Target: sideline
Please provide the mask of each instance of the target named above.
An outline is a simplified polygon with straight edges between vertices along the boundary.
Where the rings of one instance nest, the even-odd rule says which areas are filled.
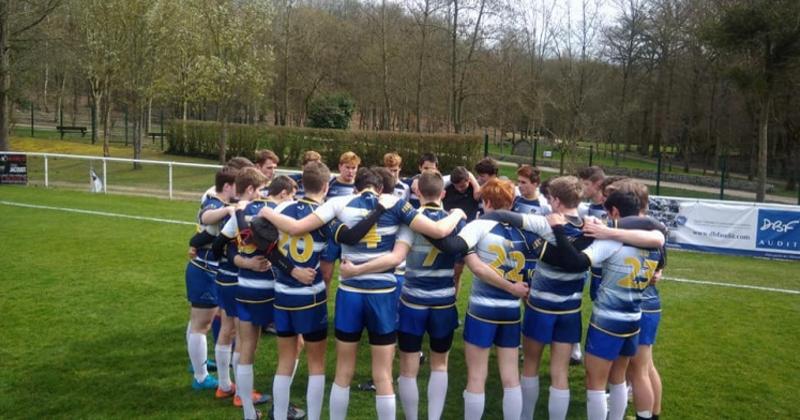
[[[79,209],[49,206],[37,205],[0,200],[0,204],[17,207],[50,210],[84,214],[120,218],[128,219],[149,221],[161,223],[165,223],[183,225],[189,225],[194,226],[196,223],[185,221],[166,219],[132,215],[113,213]]]
[[[149,221],[160,223],[164,223],[195,226],[195,223],[185,221],[157,218],[96,211],[70,208],[37,205],[0,200],[0,204],[9,206],[60,211],[118,218]],[[680,278],[665,276],[662,280],[691,284],[736,288],[773,292],[796,295],[800,295],[800,290],[774,288],[750,285],[698,280]]]

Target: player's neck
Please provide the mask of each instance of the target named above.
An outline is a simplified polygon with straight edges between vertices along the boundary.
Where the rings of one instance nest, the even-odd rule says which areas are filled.
[[[310,193],[306,191],[305,196],[305,198],[312,200],[318,203],[322,203],[324,201],[325,195],[321,193],[315,193],[317,194]]]
[[[341,176],[341,175],[336,178],[337,182],[341,183],[342,184],[348,185],[352,185],[355,183],[352,181],[349,182],[344,180]]]
[[[579,217],[579,213],[577,208],[573,208],[569,209],[565,208],[562,208],[560,212],[562,215],[567,216],[572,216]]]
[[[441,200],[426,200],[422,202],[421,201],[421,206],[439,207],[443,207],[442,206]]]
[[[524,198],[527,200],[534,201],[532,200],[537,200],[539,199],[539,195],[538,191],[534,191],[534,193],[530,195],[523,195],[523,199]]]

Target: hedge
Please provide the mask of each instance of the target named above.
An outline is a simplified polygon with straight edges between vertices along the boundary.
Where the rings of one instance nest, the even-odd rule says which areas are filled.
[[[353,151],[362,158],[362,165],[382,165],[384,153],[395,151],[402,156],[404,173],[408,174],[416,172],[420,156],[428,151],[438,156],[440,169],[446,174],[457,166],[472,167],[482,156],[483,142],[479,135],[427,134],[403,132],[339,130],[235,124],[228,124],[228,134],[227,157],[242,156],[252,158],[257,149],[271,149],[281,158],[280,166],[299,168],[304,151],[316,149],[334,172],[337,168],[339,156],[346,151]],[[214,122],[190,121],[185,123],[179,120],[173,120],[168,123],[166,132],[168,144],[167,153],[171,154],[215,159],[218,155],[218,141],[221,131],[221,124]]]

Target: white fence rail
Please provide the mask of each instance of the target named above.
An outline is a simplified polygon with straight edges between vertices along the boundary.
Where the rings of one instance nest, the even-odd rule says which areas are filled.
[[[123,193],[128,194],[190,199],[199,197],[206,189],[214,183],[214,174],[223,166],[216,164],[209,164],[93,156],[52,153],[10,152],[0,152],[0,156],[9,155],[25,155],[27,159],[28,184],[49,187],[61,187],[75,189],[86,189],[91,186],[90,171],[95,170],[102,180],[102,193]],[[278,174],[298,173],[298,170],[279,170]],[[134,168],[135,162],[140,167]]]

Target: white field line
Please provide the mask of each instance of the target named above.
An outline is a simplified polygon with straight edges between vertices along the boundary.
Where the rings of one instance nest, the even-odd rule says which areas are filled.
[[[704,285],[717,286],[735,288],[747,289],[765,291],[789,294],[800,295],[800,290],[784,289],[749,285],[728,283],[709,281],[696,280],[670,277],[663,277],[663,280],[673,281],[681,283],[686,283]]]
[[[46,206],[12,202],[0,200],[0,204],[11,206],[27,208],[42,209],[68,212],[109,217],[138,220],[151,221],[161,223],[177,224],[182,225],[195,225],[195,223],[184,221],[149,217],[130,215],[106,212],[78,209],[60,207]]]
[[[47,206],[37,205],[0,200],[0,204],[17,207],[52,210],[110,217],[150,221],[161,223],[177,224],[182,225],[195,225],[195,223],[183,221],[122,214],[70,208]],[[683,283],[725,287],[738,288],[774,292],[788,294],[800,295],[800,290],[783,289],[749,285],[697,280],[671,277],[664,276],[662,280],[672,281]]]

